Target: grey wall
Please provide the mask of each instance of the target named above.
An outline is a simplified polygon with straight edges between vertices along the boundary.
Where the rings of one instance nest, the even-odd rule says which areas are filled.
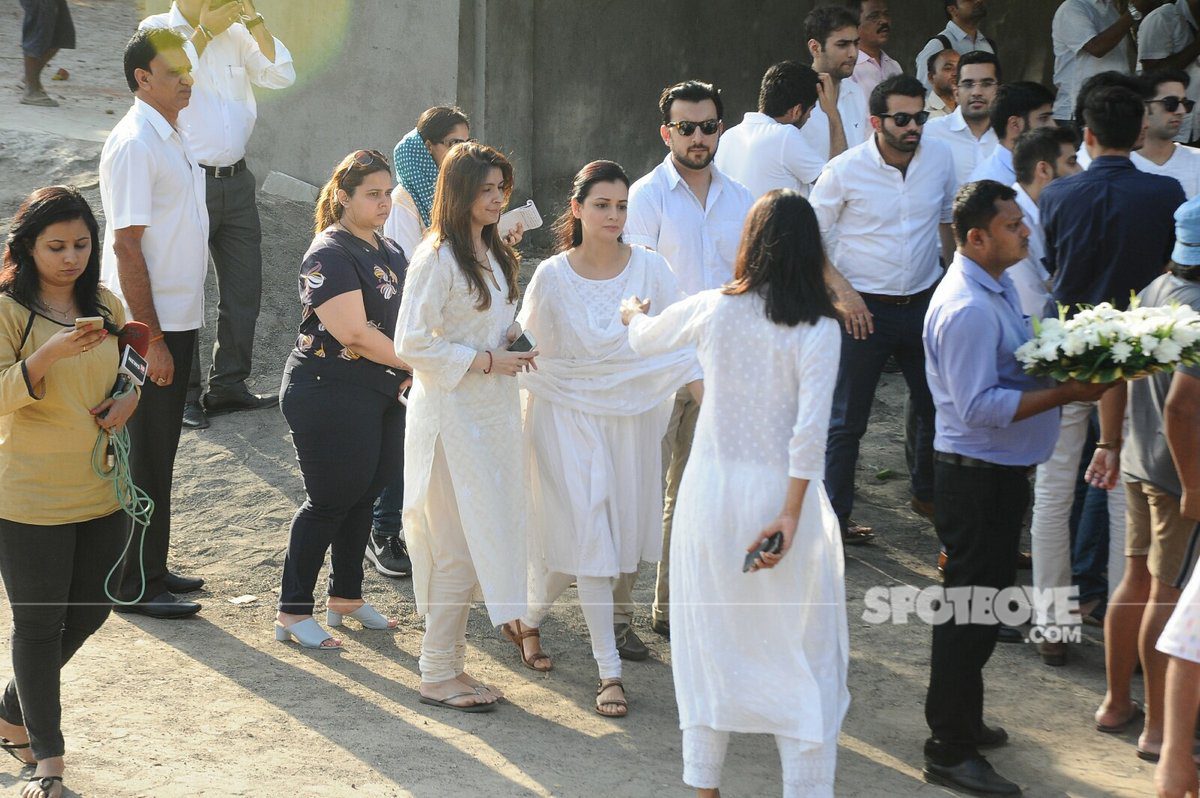
[[[532,192],[545,218],[563,208],[571,177],[580,166],[595,158],[611,158],[623,164],[634,179],[652,168],[666,152],[658,137],[657,97],[664,86],[692,76],[712,81],[723,90],[728,125],[755,108],[760,76],[771,63],[791,57],[809,63],[802,19],[817,3],[812,0],[741,0],[732,3],[704,0],[461,0],[459,101],[483,126],[485,141],[512,154],[518,177],[517,200]],[[995,0],[983,29],[998,45],[1006,79],[1030,78],[1049,84],[1050,25],[1057,0]],[[946,24],[935,0],[892,0],[893,33],[888,52],[911,74],[916,52]],[[481,26],[486,40],[486,62],[482,71],[475,55]],[[481,12],[487,23],[478,25]]]
[[[297,74],[296,85],[282,91],[256,90],[259,118],[247,158],[260,183],[272,169],[318,185],[323,184],[340,158],[358,148],[376,148],[389,155],[398,139],[412,127],[424,108],[456,101],[458,76],[459,0],[257,0],[258,7],[274,33],[293,53]],[[169,9],[170,0],[146,0],[147,14]]]

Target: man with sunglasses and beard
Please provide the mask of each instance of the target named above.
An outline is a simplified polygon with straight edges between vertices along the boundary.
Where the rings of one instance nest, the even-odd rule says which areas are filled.
[[[1161,70],[1185,70],[1190,79],[1187,95],[1193,101],[1200,101],[1200,37],[1197,32],[1200,15],[1200,0],[1176,0],[1164,4],[1147,14],[1137,30],[1137,57],[1144,75]],[[1187,144],[1200,144],[1200,116],[1189,112],[1174,140]]]
[[[890,37],[890,12],[888,0],[846,0],[847,8],[853,13],[859,13],[859,54],[851,79],[861,89],[866,102],[875,86],[887,78],[904,73],[901,65],[883,50]]]
[[[1144,76],[1144,81],[1153,91],[1153,97],[1146,101],[1147,124],[1142,148],[1131,153],[1130,159],[1138,169],[1144,172],[1172,177],[1179,181],[1189,201],[1200,193],[1200,150],[1180,143],[1178,136],[1183,125],[1190,120],[1190,115],[1196,104],[1187,96],[1190,80],[1189,74],[1181,70],[1162,70]]]
[[[898,75],[881,82],[872,93],[870,105],[873,137],[829,162],[809,197],[818,219],[827,255],[863,299],[873,319],[873,332],[860,336],[843,333],[841,363],[835,389],[826,458],[826,485],[846,543],[864,543],[873,535],[850,519],[860,438],[865,433],[875,391],[886,359],[894,355],[907,383],[916,414],[915,454],[910,472],[912,497],[923,504],[933,502],[933,405],[925,375],[922,329],[925,310],[942,272],[939,253],[949,262],[954,249],[949,224],[957,181],[949,148],[943,142],[923,140],[921,131],[927,119],[924,88],[916,78]]]
[[[685,295],[719,287],[730,280],[744,221],[754,199],[746,188],[723,173],[713,162],[723,127],[723,102],[719,91],[710,84],[692,79],[664,89],[658,104],[663,117],[659,136],[669,151],[661,164],[631,185],[625,234],[628,243],[654,249],[666,258]],[[652,629],[669,638],[669,545],[676,496],[690,450],[699,410],[699,404],[685,388],[677,395],[664,444],[664,460],[667,464],[663,522],[663,544],[652,611]],[[633,573],[618,578],[614,591],[615,619],[619,652],[626,658],[644,658],[646,650],[631,630]]]

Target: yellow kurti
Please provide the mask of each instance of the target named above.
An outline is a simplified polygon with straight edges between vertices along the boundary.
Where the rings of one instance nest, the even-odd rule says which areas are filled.
[[[116,380],[119,354],[116,337],[111,335],[91,351],[53,363],[41,383],[29,386],[22,362],[65,326],[37,314],[23,346],[20,341],[30,318],[30,310],[8,296],[0,296],[0,518],[27,524],[52,525],[86,521],[112,513],[119,508],[112,485],[95,474],[91,459],[99,428],[89,410],[106,399]],[[121,301],[101,287],[100,298],[119,328],[126,322]]]

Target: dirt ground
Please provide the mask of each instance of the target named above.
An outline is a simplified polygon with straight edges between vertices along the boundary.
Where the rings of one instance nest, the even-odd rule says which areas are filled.
[[[176,472],[173,565],[207,579],[201,615],[181,623],[115,615],[67,668],[63,677],[64,726],[68,749],[67,794],[91,798],[225,796],[685,796],[668,645],[639,617],[636,628],[654,651],[651,660],[624,666],[632,712],[623,720],[604,719],[590,712],[595,673],[581,614],[564,599],[545,627],[545,645],[556,661],[551,675],[536,675],[520,666],[514,649],[492,631],[482,610],[472,613],[469,668],[508,690],[509,702],[492,715],[461,715],[417,703],[421,619],[414,612],[410,583],[368,575],[365,598],[403,621],[396,634],[348,630],[343,653],[305,652],[272,640],[272,615],[290,519],[303,493],[285,421],[274,411],[216,418],[210,430],[184,432]],[[850,690],[853,698],[841,741],[836,795],[857,798],[951,795],[920,780],[923,711],[930,633],[922,624],[873,626],[862,621],[864,591],[873,585],[934,585],[936,541],[929,525],[907,509],[906,479],[876,477],[884,469],[903,474],[902,383],[886,375],[862,451],[856,517],[881,532],[875,545],[850,549],[846,569],[851,638]],[[1111,737],[1094,733],[1090,716],[1104,692],[1102,645],[1096,630],[1085,628],[1085,639],[1066,668],[1045,668],[1031,646],[999,646],[987,671],[988,719],[1009,729],[1013,742],[990,757],[1000,771],[1019,781],[1030,798],[1070,796],[1144,796],[1152,793],[1152,767],[1134,758],[1133,736]],[[73,181],[98,205],[98,142],[130,102],[121,77],[119,49],[139,19],[133,0],[71,0],[81,45],[54,62],[71,70],[71,80],[48,84],[61,109],[29,109],[18,104],[20,6],[10,0],[0,8],[0,226],[3,230],[21,198],[38,185]],[[275,389],[297,320],[295,273],[309,238],[310,207],[263,196],[265,285],[252,388]],[[723,778],[726,796],[769,796],[781,793],[774,744],[763,736],[735,737]],[[651,599],[654,570],[644,565],[637,598],[644,605]],[[16,790],[18,771],[0,762],[0,787]],[[347,146],[391,147],[391,142],[347,142]],[[210,277],[209,316],[215,309]]]

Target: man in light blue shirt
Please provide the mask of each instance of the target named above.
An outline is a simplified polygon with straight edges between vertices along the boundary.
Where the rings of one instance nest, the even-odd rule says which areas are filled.
[[[990,124],[998,139],[998,143],[991,155],[979,163],[971,173],[968,182],[987,179],[1011,186],[1017,179],[1013,163],[1013,149],[1018,136],[1029,130],[1046,127],[1056,127],[1052,113],[1053,93],[1037,82],[1019,81],[1000,86],[990,109]]]
[[[1107,387],[1071,381],[1059,384],[1026,375],[1012,352],[1033,335],[1030,323],[1021,312],[1016,289],[1004,271],[1027,256],[1029,234],[1012,188],[989,179],[965,185],[955,199],[953,215],[957,252],[928,307],[923,334],[928,384],[935,404],[935,529],[948,555],[944,576],[944,587],[1001,590],[1014,585],[1019,538],[1030,495],[1029,468],[1051,456],[1057,435],[1059,405],[1099,396]],[[1020,787],[996,773],[978,749],[1005,744],[1007,732],[983,723],[983,670],[996,644],[998,623],[960,623],[953,618],[934,626],[929,687],[925,707],[931,734],[925,744],[925,779],[985,795],[1018,795]],[[974,607],[968,617],[979,618]]]

